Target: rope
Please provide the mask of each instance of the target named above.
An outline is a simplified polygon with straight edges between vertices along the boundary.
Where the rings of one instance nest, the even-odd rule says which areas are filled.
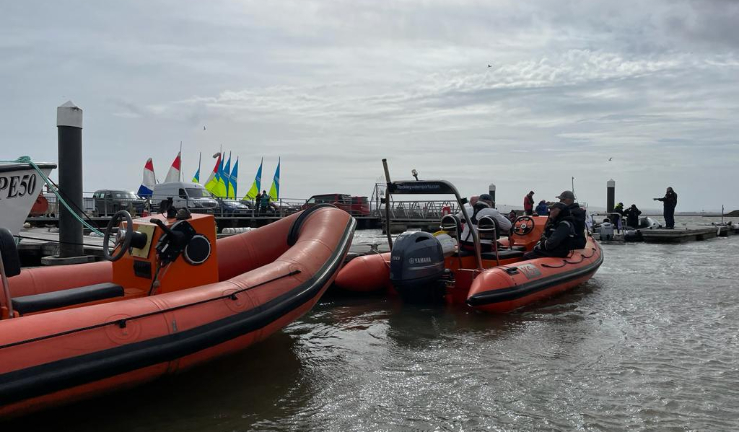
[[[41,177],[51,192],[55,194],[57,198],[78,221],[87,228],[99,235],[104,235],[98,229],[92,226],[79,216],[79,214],[70,207],[66,201],[61,195],[57,188],[54,184],[40,169],[31,159],[29,156],[22,156],[13,161],[0,161],[0,162],[19,163],[25,163],[31,165]]]

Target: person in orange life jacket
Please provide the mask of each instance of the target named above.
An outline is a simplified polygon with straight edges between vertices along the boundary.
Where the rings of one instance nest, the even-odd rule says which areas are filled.
[[[585,209],[581,208],[578,203],[575,202],[575,197],[573,191],[565,190],[557,198],[568,207],[573,220],[575,231],[575,238],[573,244],[573,249],[580,249],[584,248],[587,242],[585,231],[587,215]]]
[[[477,229],[477,223],[482,217],[489,216],[495,221],[498,237],[503,233],[507,233],[510,231],[512,224],[507,218],[500,214],[498,210],[494,208],[495,203],[490,195],[486,194],[481,194],[477,202],[473,207],[473,211],[470,218],[473,225],[473,229]],[[460,236],[460,248],[464,250],[474,250],[474,241],[470,228],[466,223]],[[483,252],[488,252],[493,250],[492,240],[481,240],[481,247]],[[460,211],[456,216],[463,220],[464,217]]]
[[[572,245],[575,234],[575,230],[573,220],[567,205],[561,202],[553,204],[550,208],[550,213],[548,221],[541,239],[532,251],[526,253],[522,259],[526,260],[544,257],[567,257],[572,249]]]
[[[532,215],[533,213],[534,203],[533,194],[534,196],[534,191],[530,191],[524,198],[524,214],[527,215]]]

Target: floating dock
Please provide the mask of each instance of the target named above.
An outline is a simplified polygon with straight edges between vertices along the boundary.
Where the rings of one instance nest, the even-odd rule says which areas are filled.
[[[603,243],[641,242],[652,243],[679,243],[695,241],[701,241],[719,237],[727,237],[735,234],[739,234],[739,225],[714,225],[712,226],[688,226],[680,228],[670,229],[660,228],[635,230],[636,235],[629,238],[624,239],[625,230],[615,234],[613,240],[603,241]]]

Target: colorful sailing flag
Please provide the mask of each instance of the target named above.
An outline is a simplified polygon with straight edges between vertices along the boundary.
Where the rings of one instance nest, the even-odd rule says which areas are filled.
[[[213,156],[218,158],[217,159],[216,163],[210,175],[204,185],[206,189],[218,197],[219,183],[220,178],[219,174],[219,170],[221,165],[221,153],[217,153]]]
[[[164,183],[178,182],[180,179],[181,152],[178,153],[170,168],[166,177]]]
[[[251,187],[245,196],[243,200],[255,200],[257,195],[260,193],[263,161],[263,157],[257,172],[253,183]]]
[[[230,190],[228,198],[233,198],[234,200],[237,196],[238,171],[238,156],[237,159],[230,174],[229,180],[230,184]]]
[[[151,198],[153,192],[153,188],[156,182],[153,165],[152,158],[148,158],[145,164],[143,172],[143,176],[142,183],[137,193],[138,196],[142,198]]]
[[[219,165],[216,178],[217,178],[217,192],[213,194],[217,197],[225,198],[227,193],[226,188],[225,176],[224,169],[224,162],[225,157],[222,155],[220,158],[220,165]]]
[[[229,198],[230,194],[230,176],[231,156],[231,152],[229,152],[229,157],[227,161],[223,170],[223,174],[222,174],[224,181],[225,191],[224,198]]]
[[[280,160],[278,157],[278,164],[274,175],[273,182],[271,186],[269,194],[270,200],[275,202],[279,200],[280,176]]]
[[[198,168],[192,180],[193,183],[199,183],[200,180],[199,180],[201,164],[202,152],[201,152],[199,156]]]

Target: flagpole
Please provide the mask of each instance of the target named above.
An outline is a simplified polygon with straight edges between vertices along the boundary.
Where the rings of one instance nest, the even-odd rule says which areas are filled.
[[[183,177],[182,176],[182,172],[183,168],[181,152],[182,152],[182,141],[180,141],[179,155],[180,157],[180,168],[179,170],[178,181],[182,182]]]

